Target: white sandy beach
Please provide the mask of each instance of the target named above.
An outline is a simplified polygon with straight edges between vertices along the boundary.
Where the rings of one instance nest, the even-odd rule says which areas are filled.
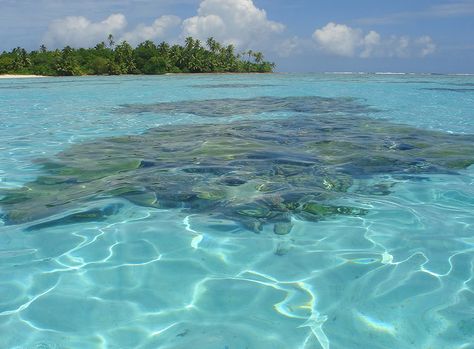
[[[46,76],[36,75],[20,75],[6,74],[2,74],[4,75],[0,75],[0,79],[10,79],[27,78],[39,78],[44,77]]]

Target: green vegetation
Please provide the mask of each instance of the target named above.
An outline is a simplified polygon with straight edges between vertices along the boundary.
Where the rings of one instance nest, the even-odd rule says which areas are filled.
[[[275,64],[264,60],[262,53],[250,50],[236,55],[234,45],[223,46],[211,37],[206,42],[207,49],[201,42],[190,37],[186,38],[184,45],[173,45],[163,42],[158,45],[149,40],[140,44],[135,48],[125,41],[116,45],[112,35],[108,36],[107,44],[103,41],[92,48],[86,48],[75,49],[67,46],[61,50],[48,51],[43,44],[39,50],[28,52],[24,49],[19,47],[7,52],[0,53],[0,74],[32,74],[52,76],[103,75],[137,74],[198,73],[255,72],[261,73],[272,72]]]

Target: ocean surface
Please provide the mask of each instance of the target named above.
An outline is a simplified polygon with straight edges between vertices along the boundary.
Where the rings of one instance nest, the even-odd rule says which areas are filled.
[[[274,74],[270,75],[198,75],[50,78],[0,81],[0,349],[153,348],[246,349],[352,349],[474,349],[474,165],[474,76],[355,74]]]

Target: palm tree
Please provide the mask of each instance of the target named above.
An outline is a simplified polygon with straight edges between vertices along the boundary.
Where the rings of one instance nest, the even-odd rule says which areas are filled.
[[[185,40],[185,49],[189,51],[193,49],[194,47],[194,39],[191,37],[187,37]]]
[[[95,44],[97,45],[93,48],[98,51],[106,49],[106,45],[105,42],[101,41],[103,42],[101,42],[97,44]]]
[[[121,73],[127,74],[132,74],[136,72],[136,66],[134,58],[134,51],[130,44],[124,41],[122,43],[116,46],[115,51],[115,63],[119,66]]]
[[[247,66],[247,71],[250,72],[251,68],[251,64],[250,60],[252,55],[253,55],[253,51],[251,50],[249,50],[245,53],[248,55]]]
[[[86,48],[76,49],[66,46],[63,50],[55,49],[48,51],[45,45],[41,45],[38,51],[27,52],[25,49],[18,47],[9,52],[0,53],[0,72],[35,73],[49,75],[112,74],[136,73],[155,74],[170,72],[269,72],[274,68],[273,63],[265,61],[262,53],[250,50],[237,54],[233,45],[223,46],[212,37],[207,38],[204,46],[200,41],[191,37],[186,38],[185,43],[180,45],[176,44],[171,46],[164,41],[157,46],[153,41],[146,41],[133,48],[127,42],[116,43],[112,34],[109,34],[107,39],[99,43],[93,48]]]
[[[258,65],[259,64],[263,62],[263,58],[264,58],[263,54],[260,52],[254,52],[253,57],[254,55],[255,61]]]
[[[246,53],[248,56],[248,60],[250,63],[251,56],[253,55],[253,51],[252,50],[248,50]]]
[[[184,55],[183,51],[184,51],[183,47],[175,44],[171,47],[169,51],[169,55],[171,62],[171,64],[179,69],[182,69],[184,64]]]
[[[75,50],[69,46],[65,46],[61,52],[60,57],[56,64],[55,68],[56,72],[60,75],[70,76],[81,75],[82,73],[78,62],[75,55]]]
[[[170,48],[169,44],[163,41],[163,42],[160,43],[157,48],[161,55],[168,55],[169,53]]]
[[[23,48],[19,47],[12,49],[12,53],[14,57],[13,60],[12,65],[14,70],[16,70],[28,67],[31,65],[31,61],[29,57],[28,52]]]
[[[201,42],[199,39],[197,39],[194,41],[194,45],[193,49],[195,50],[199,50],[202,49]]]
[[[221,46],[213,37],[209,37],[206,42],[207,45],[211,52],[214,53],[218,52],[220,50]]]
[[[115,44],[114,38],[112,34],[109,34],[108,37],[108,43],[110,48],[113,48]]]

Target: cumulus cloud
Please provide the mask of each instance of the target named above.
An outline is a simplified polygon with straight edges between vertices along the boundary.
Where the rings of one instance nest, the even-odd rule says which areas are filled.
[[[90,47],[107,38],[109,34],[113,34],[117,41],[126,41],[135,45],[146,40],[163,40],[170,34],[173,29],[178,28],[182,21],[179,17],[170,15],[162,16],[158,18],[150,25],[139,24],[132,31],[126,31],[127,27],[127,20],[123,14],[113,14],[104,20],[99,22],[93,22],[84,17],[67,17],[63,19],[56,20],[51,23],[43,41],[49,46],[54,47],[61,47],[65,45],[69,45],[75,47]]]
[[[430,36],[413,37],[405,36],[383,36],[375,31],[365,31],[342,24],[331,22],[321,28],[315,30],[311,37],[288,37],[283,34],[285,26],[269,19],[265,10],[257,7],[252,0],[202,0],[195,16],[184,19],[171,15],[163,15],[150,24],[140,24],[133,28],[128,28],[124,14],[113,14],[101,21],[95,22],[80,16],[68,17],[51,22],[43,41],[49,47],[61,47],[68,45],[75,47],[90,47],[106,39],[109,34],[113,34],[117,41],[125,40],[134,45],[146,40],[161,41],[174,41],[190,36],[204,41],[211,36],[225,44],[233,44],[240,50],[254,48],[258,48],[267,52],[271,51],[283,57],[314,51],[315,47],[329,54],[346,57],[370,58],[375,57],[396,57],[403,58],[416,56],[424,57],[435,52],[436,46]]]
[[[196,16],[183,20],[182,37],[190,36],[204,40],[211,36],[224,43],[228,44],[232,44],[240,48],[244,48],[260,44],[271,35],[279,33],[283,31],[285,27],[283,24],[269,20],[265,11],[256,7],[252,0],[203,0],[200,5]]]
[[[368,58],[375,57],[393,57],[406,58],[414,56],[424,57],[435,52],[436,46],[430,36],[424,36],[416,38],[412,38],[407,36],[392,36],[385,38],[375,31],[371,31],[364,33],[361,29],[353,28],[343,24],[338,24],[331,22],[322,28],[315,30],[313,37],[319,48],[328,53],[339,56]]]
[[[130,43],[135,45],[146,40],[151,40],[164,39],[170,34],[172,30],[180,25],[182,21],[179,17],[171,15],[166,15],[158,18],[149,26],[143,24],[139,24],[134,30],[126,33],[122,36],[121,40],[125,40]]]
[[[314,45],[310,39],[304,39],[297,36],[293,36],[285,39],[279,40],[279,43],[275,47],[276,53],[281,57],[287,57],[299,55],[312,51]]]
[[[354,56],[357,47],[359,46],[362,39],[360,30],[353,29],[345,25],[338,24],[331,22],[324,27],[316,30],[313,34],[313,38],[319,43],[322,48],[331,53],[342,56]]]
[[[77,47],[88,47],[94,45],[98,42],[104,40],[108,34],[116,35],[120,33],[126,28],[127,24],[126,17],[122,14],[113,14],[101,22],[92,22],[87,18],[80,16],[72,16],[61,19],[55,20],[49,25],[48,31],[44,38],[44,42],[49,46],[56,47],[66,45]]]
[[[109,34],[113,34],[118,41],[125,40],[135,45],[145,40],[172,40],[178,37],[182,39],[188,36],[203,40],[203,41],[212,36],[217,40],[226,44],[233,44],[240,49],[255,47],[271,47],[268,43],[271,36],[282,32],[286,28],[283,24],[269,20],[265,10],[256,7],[252,0],[203,0],[199,6],[196,16],[182,20],[178,17],[171,15],[165,15],[158,18],[150,25],[140,24],[131,30],[127,30],[127,22],[124,14],[115,14],[100,22],[93,22],[84,17],[68,17],[54,21],[50,24],[49,29],[44,38],[44,42],[49,46],[58,47],[65,45],[87,47],[105,39]]]
[[[435,44],[430,36],[425,35],[425,36],[420,37],[415,40],[415,44],[419,47],[421,56],[424,57],[433,53],[436,51],[436,44]]]
[[[367,58],[375,54],[378,48],[381,44],[381,35],[374,31],[371,31],[367,34],[366,34],[362,40],[361,44],[363,47],[363,49],[360,55],[363,58]]]

